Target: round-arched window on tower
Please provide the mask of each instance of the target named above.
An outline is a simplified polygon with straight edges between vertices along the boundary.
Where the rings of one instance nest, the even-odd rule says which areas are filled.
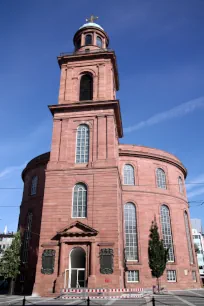
[[[92,100],[93,98],[93,79],[91,75],[89,74],[85,74],[81,77],[80,86],[80,95],[79,99],[80,101],[87,100]]]
[[[87,34],[85,38],[85,45],[92,45],[92,35],[91,34]]]
[[[76,152],[76,163],[88,163],[89,161],[89,128],[87,125],[83,124],[82,124],[78,126],[77,133]]]
[[[76,49],[79,49],[81,46],[81,36],[76,42],[76,46],[75,44]]]
[[[73,197],[72,218],[86,218],[87,216],[87,189],[85,184],[81,183],[77,183],[74,188]]]
[[[102,40],[98,35],[97,37],[97,41],[96,39],[97,45],[98,47],[102,48]]]

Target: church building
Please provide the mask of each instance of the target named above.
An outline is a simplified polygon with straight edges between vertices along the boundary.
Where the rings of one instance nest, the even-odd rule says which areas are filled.
[[[47,296],[51,294],[60,294],[62,288],[150,288],[157,283],[152,277],[148,262],[148,246],[149,232],[152,221],[156,219],[160,235],[164,241],[165,247],[169,247],[167,267],[161,279],[162,286],[168,289],[198,288],[201,286],[192,239],[188,205],[185,184],[187,170],[176,156],[161,150],[143,146],[120,144],[119,140],[123,137],[123,132],[120,103],[116,96],[119,86],[119,78],[115,51],[109,48],[109,37],[103,28],[92,17],[78,29],[73,38],[74,48],[73,53],[63,53],[58,56],[58,62],[61,72],[58,104],[49,106],[53,119],[51,151],[36,157],[29,162],[22,173],[24,187],[22,203],[20,208],[19,225],[22,234],[21,271],[17,287],[24,292]]]

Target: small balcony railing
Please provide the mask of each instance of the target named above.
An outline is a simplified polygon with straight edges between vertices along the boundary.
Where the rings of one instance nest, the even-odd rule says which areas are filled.
[[[88,48],[85,49],[80,51],[77,50],[72,52],[66,52],[60,53],[60,56],[78,55],[85,54],[99,53],[108,52],[114,52],[114,50],[112,49],[107,48],[99,49],[95,49],[93,50],[92,48],[92,50]]]

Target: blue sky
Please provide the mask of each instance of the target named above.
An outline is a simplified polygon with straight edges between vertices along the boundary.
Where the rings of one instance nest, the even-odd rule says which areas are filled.
[[[201,218],[204,226],[204,206],[198,206],[204,199],[204,144],[203,140],[204,122],[203,118],[204,114],[204,0],[142,0],[84,1],[50,0],[20,1],[11,0],[0,2],[0,101],[1,105],[0,118],[0,189],[0,228],[1,232],[7,224],[9,230],[16,230],[19,208],[10,206],[19,206],[21,202],[23,185],[20,174],[25,164],[34,156],[50,150],[52,117],[46,105],[57,104],[60,72],[56,58],[59,53],[73,50],[72,37],[77,30],[92,13],[100,17],[98,22],[107,32],[110,38],[110,47],[116,51],[119,71],[120,89],[116,97],[120,99],[125,136],[120,142],[138,144],[159,148],[170,152],[179,157],[188,169],[187,183],[197,183],[187,185],[189,201],[192,201],[191,216]],[[13,187],[20,189],[3,189]]]

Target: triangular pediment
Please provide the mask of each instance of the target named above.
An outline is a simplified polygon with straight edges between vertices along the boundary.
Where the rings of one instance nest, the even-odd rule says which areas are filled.
[[[91,227],[79,221],[76,221],[61,229],[57,232],[58,235],[63,236],[96,236],[98,233],[98,231],[97,231]]]

